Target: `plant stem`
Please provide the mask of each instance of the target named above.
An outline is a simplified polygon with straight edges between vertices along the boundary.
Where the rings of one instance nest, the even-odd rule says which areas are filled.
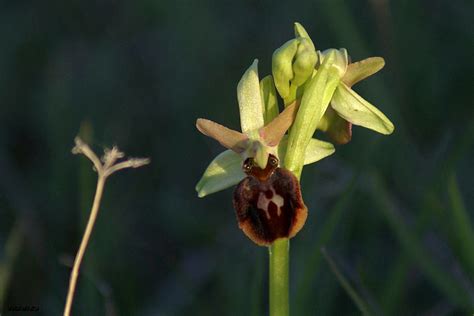
[[[289,316],[289,239],[285,238],[276,240],[269,249],[269,296],[270,316]]]
[[[96,191],[93,204],[88,222],[78,251],[75,258],[72,272],[71,273],[68,293],[65,307],[64,312],[64,316],[69,316],[71,311],[72,304],[76,286],[78,276],[80,267],[96,220],[101,200],[106,179],[106,177],[99,173]]]

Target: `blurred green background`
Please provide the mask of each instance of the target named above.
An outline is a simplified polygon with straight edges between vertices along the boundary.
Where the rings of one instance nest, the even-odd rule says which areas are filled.
[[[37,305],[41,310],[24,315],[60,315],[64,306],[71,263],[79,245],[95,189],[96,176],[86,158],[72,155],[73,139],[79,132],[97,150],[116,144],[129,155],[152,157],[151,166],[114,175],[107,183],[104,200],[80,276],[73,315],[263,315],[267,313],[267,250],[251,243],[238,229],[231,201],[232,189],[198,200],[193,187],[212,158],[223,149],[217,143],[199,134],[194,127],[196,117],[205,117],[234,128],[239,128],[236,84],[253,59],[258,57],[261,77],[270,73],[271,53],[293,36],[293,21],[302,22],[319,49],[346,47],[354,62],[370,56],[384,56],[387,66],[378,74],[354,88],[381,110],[396,124],[395,134],[386,137],[355,126],[351,144],[337,147],[334,155],[304,169],[302,180],[303,195],[311,213],[305,227],[291,243],[291,307],[293,315],[354,315],[361,314],[320,252],[322,246],[363,305],[374,315],[471,315],[474,310],[474,187],[473,26],[473,7],[471,1],[303,1],[285,2],[263,1],[173,1],[75,0],[71,1],[1,1],[0,6],[0,300],[4,315],[21,315],[6,311],[10,305]]]

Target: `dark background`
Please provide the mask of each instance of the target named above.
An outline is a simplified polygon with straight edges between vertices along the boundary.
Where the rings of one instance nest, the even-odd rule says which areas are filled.
[[[260,77],[270,73],[271,53],[293,36],[293,22],[299,21],[306,27],[318,49],[346,47],[354,62],[371,56],[384,56],[387,65],[380,73],[356,86],[355,90],[382,110],[396,125],[395,133],[388,137],[355,127],[352,143],[337,147],[335,155],[304,169],[302,180],[303,195],[311,213],[305,227],[291,243],[291,307],[293,315],[354,315],[361,314],[320,253],[323,245],[337,266],[374,315],[469,315],[474,311],[473,162],[474,152],[473,61],[473,8],[470,1],[297,1],[293,2],[255,1],[122,1],[118,0],[86,1],[0,1],[0,298],[6,316],[8,306],[38,306],[40,311],[24,315],[60,315],[64,306],[71,264],[78,247],[93,198],[96,176],[86,158],[72,155],[73,139],[79,133],[98,151],[115,144],[132,156],[151,157],[152,165],[114,175],[107,183],[101,211],[85,258],[74,303],[74,315],[263,315],[267,313],[267,250],[251,243],[238,229],[231,201],[232,189],[199,200],[193,188],[210,160],[223,149],[194,128],[196,117],[206,117],[233,128],[239,128],[236,83],[255,57],[259,59]]]

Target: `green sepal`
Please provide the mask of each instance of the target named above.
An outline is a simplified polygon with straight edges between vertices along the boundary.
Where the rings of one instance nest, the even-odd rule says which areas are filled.
[[[195,188],[200,198],[205,196],[225,189],[233,186],[240,182],[246,176],[242,170],[242,157],[231,150],[226,150],[214,158],[205,171]]]
[[[368,128],[385,135],[391,134],[394,129],[394,125],[383,113],[374,106],[368,102],[345,84],[341,82],[334,94],[331,104],[332,108],[344,119],[354,124]]]
[[[374,74],[380,70],[384,67],[385,63],[384,59],[380,57],[372,57],[365,59],[358,62],[352,63],[348,65],[346,72],[342,80],[349,88],[358,82]]]
[[[326,142],[313,138],[309,142],[305,152],[304,165],[310,164],[318,161],[333,154],[335,151],[334,145],[328,142]],[[281,165],[284,165],[284,159],[287,148],[288,142],[288,137],[285,136],[280,143],[278,147],[278,153],[280,160]]]
[[[251,66],[246,70],[237,86],[237,94],[239,106],[241,126],[242,132],[245,133],[258,129],[264,126],[263,111],[262,98],[260,92],[260,84],[258,76],[258,61],[256,58]]]

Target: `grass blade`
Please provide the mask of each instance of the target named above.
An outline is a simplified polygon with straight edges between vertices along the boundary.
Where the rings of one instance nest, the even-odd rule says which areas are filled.
[[[24,239],[24,233],[21,225],[19,221],[14,225],[11,231],[6,242],[5,247],[5,258],[4,262],[0,262],[0,314],[4,306],[6,298],[9,285],[12,280],[12,276],[15,262],[20,252],[23,245]]]
[[[470,271],[472,277],[474,274],[474,231],[471,224],[472,223],[464,204],[462,196],[459,189],[455,174],[451,173],[448,178],[447,187],[451,211],[451,216],[453,240],[455,241],[454,247],[461,259],[466,265],[466,270]]]
[[[362,313],[364,315],[372,315],[368,307],[368,306],[340,271],[334,261],[323,247],[321,250],[323,256],[329,265],[332,271],[335,275],[341,285],[353,301],[358,308]]]
[[[395,234],[402,248],[409,254],[412,259],[418,266],[420,270],[433,284],[442,293],[453,303],[466,309],[470,309],[474,306],[474,302],[465,289],[464,289],[443,269],[437,264],[433,260],[414,233],[410,229],[408,225],[403,220],[399,215],[392,202],[390,197],[381,180],[374,176],[371,186],[371,191],[378,210],[384,215],[389,225]]]

